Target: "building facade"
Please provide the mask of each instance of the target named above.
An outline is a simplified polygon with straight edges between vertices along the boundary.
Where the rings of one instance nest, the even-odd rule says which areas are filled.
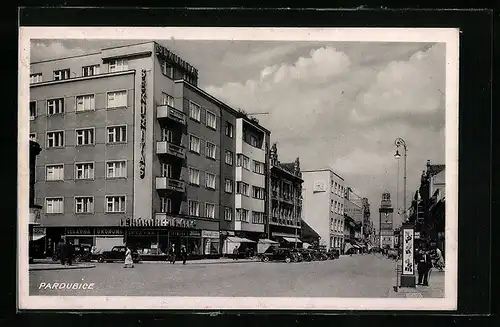
[[[190,254],[204,256],[221,254],[221,230],[258,232],[263,231],[267,215],[265,199],[255,198],[250,191],[252,186],[266,188],[265,173],[256,173],[250,165],[256,162],[266,166],[266,145],[269,141],[270,132],[243,113],[233,109],[197,87],[198,70],[158,43],[146,42],[138,44],[104,49],[96,53],[35,63],[31,63],[30,88],[30,138],[40,142],[44,150],[37,165],[36,199],[45,206],[41,219],[52,245],[64,235],[75,243],[87,243],[102,249],[127,243],[148,254],[164,253],[170,245],[186,245]]]
[[[344,229],[344,243],[351,243],[351,245],[355,245],[359,246],[361,245],[363,230],[363,202],[361,197],[354,192],[351,187],[346,187],[344,194],[344,222],[345,220]]]
[[[301,177],[300,164],[299,157],[292,163],[281,163],[279,160],[277,146],[275,142],[270,149],[270,165],[271,169],[270,180],[271,183],[269,233],[270,239],[279,242],[281,247],[302,247],[302,241],[300,237],[302,234],[301,228],[302,206],[302,185],[303,181]]]
[[[304,219],[320,236],[320,244],[325,246],[329,249],[333,248],[342,249],[344,245],[344,191],[345,193],[344,179],[330,169],[324,169],[320,170],[312,170],[302,171],[303,186],[302,190],[303,202]]]
[[[379,210],[380,223],[379,227],[380,245],[381,248],[394,248],[394,232],[393,215],[394,209],[391,202],[391,196],[389,192],[384,192],[382,195],[381,204]]]
[[[428,160],[426,164],[426,169],[422,172],[420,185],[415,195],[409,210],[409,222],[415,224],[415,231],[418,236],[418,242],[422,242],[427,245],[434,244],[444,253],[445,247],[445,174],[445,165],[433,164]]]

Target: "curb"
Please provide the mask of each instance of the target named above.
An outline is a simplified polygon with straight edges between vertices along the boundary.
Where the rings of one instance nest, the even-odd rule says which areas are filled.
[[[29,271],[33,271],[52,270],[65,270],[80,269],[84,269],[95,268],[96,266],[97,265],[89,264],[88,265],[84,265],[64,266],[60,266],[52,267],[48,266],[40,267],[29,267]]]

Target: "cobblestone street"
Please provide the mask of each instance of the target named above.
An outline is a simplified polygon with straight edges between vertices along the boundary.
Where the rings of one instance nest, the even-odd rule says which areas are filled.
[[[53,295],[120,296],[125,295],[148,296],[203,296],[308,297],[388,297],[389,289],[396,283],[395,262],[378,255],[355,255],[351,256],[342,256],[339,260],[295,263],[270,262],[266,263],[258,262],[218,263],[206,264],[191,262],[184,266],[180,262],[173,265],[166,263],[139,263],[132,269],[124,269],[120,263],[110,263],[96,264],[96,268],[86,269],[30,271],[30,295]],[[40,283],[56,283],[94,283],[94,290],[61,290],[39,289]]]

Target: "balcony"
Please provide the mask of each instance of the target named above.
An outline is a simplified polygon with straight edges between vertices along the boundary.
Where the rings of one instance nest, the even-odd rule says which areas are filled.
[[[181,124],[186,125],[186,116],[183,112],[176,109],[168,105],[159,105],[157,108],[157,118],[160,119],[169,119],[173,121]]]
[[[169,142],[163,141],[158,141],[156,144],[156,150],[158,155],[170,155],[183,159],[187,158],[186,157],[186,151],[184,147]]]
[[[185,192],[185,182],[183,181],[178,180],[165,177],[156,177],[156,189],[159,190],[175,191],[180,192]]]

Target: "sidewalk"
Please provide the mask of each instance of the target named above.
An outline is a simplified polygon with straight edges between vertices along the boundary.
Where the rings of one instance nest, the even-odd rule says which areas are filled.
[[[251,259],[242,259],[234,260],[230,258],[222,258],[218,259],[209,259],[191,260],[187,260],[187,262],[186,263],[191,265],[196,264],[218,264],[239,263],[244,263],[259,262],[259,260],[255,258]],[[167,261],[141,261],[140,264],[157,264],[161,263],[165,264],[169,264],[169,262]],[[176,264],[180,262],[182,265],[182,260],[176,260]]]
[[[445,294],[445,287],[444,279],[445,273],[433,270],[429,281],[429,286],[424,286],[418,285],[414,288],[410,288],[400,287],[397,292],[394,289],[395,286],[390,288],[388,294],[388,298],[444,298]]]
[[[82,263],[74,264],[70,266],[68,265],[62,265],[59,263],[35,263],[29,265],[29,271],[50,270],[59,270],[78,269],[82,269],[93,268],[97,265],[90,263]]]

